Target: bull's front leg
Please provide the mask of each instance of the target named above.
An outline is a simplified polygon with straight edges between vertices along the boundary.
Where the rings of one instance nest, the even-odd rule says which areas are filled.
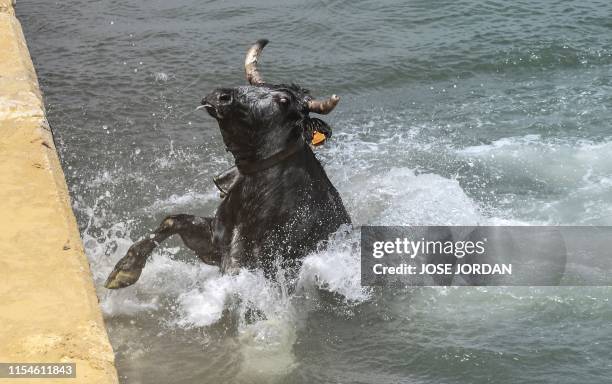
[[[179,214],[166,217],[157,229],[148,237],[133,244],[123,258],[119,260],[105,282],[105,287],[109,289],[123,288],[134,284],[139,278],[149,255],[163,241],[172,235],[179,234],[187,247],[195,251],[199,258],[206,263],[216,265],[220,264],[220,257],[212,245],[212,218],[205,218],[184,214]]]

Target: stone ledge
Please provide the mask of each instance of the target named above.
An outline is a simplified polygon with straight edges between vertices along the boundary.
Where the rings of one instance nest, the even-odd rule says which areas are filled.
[[[13,15],[14,15],[14,10],[15,0],[0,0],[0,13],[7,13]]]
[[[63,173],[46,119],[44,107],[36,76],[19,22],[15,17],[10,0],[0,0],[0,110],[0,211],[3,215],[0,223],[0,362],[76,362],[77,379],[69,379],[70,383],[113,384],[118,382],[113,354],[104,325],[88,264],[82,245]],[[0,380],[0,382],[41,383],[40,379]],[[65,379],[50,380],[44,382],[65,382]]]

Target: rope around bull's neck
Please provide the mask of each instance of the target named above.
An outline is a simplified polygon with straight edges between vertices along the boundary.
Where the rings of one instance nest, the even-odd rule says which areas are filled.
[[[301,138],[284,149],[281,150],[266,158],[261,160],[252,161],[246,160],[237,161],[236,166],[241,174],[245,174],[247,175],[256,173],[267,169],[284,161],[299,151],[306,148],[306,144]]]

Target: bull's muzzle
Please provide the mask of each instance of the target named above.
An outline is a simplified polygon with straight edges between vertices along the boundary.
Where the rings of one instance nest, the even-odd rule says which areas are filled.
[[[233,95],[231,90],[225,89],[216,89],[208,95],[201,100],[202,107],[206,109],[209,114],[213,117],[217,119],[221,119],[222,115],[221,111],[226,107],[232,104],[233,100]]]

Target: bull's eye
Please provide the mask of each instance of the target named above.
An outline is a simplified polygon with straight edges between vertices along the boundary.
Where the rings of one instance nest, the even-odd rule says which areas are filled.
[[[282,96],[279,100],[280,103],[284,105],[286,105],[287,104],[289,100],[287,98],[283,97]]]
[[[227,102],[231,100],[231,95],[227,94],[222,94],[219,96],[219,100],[225,102]]]

